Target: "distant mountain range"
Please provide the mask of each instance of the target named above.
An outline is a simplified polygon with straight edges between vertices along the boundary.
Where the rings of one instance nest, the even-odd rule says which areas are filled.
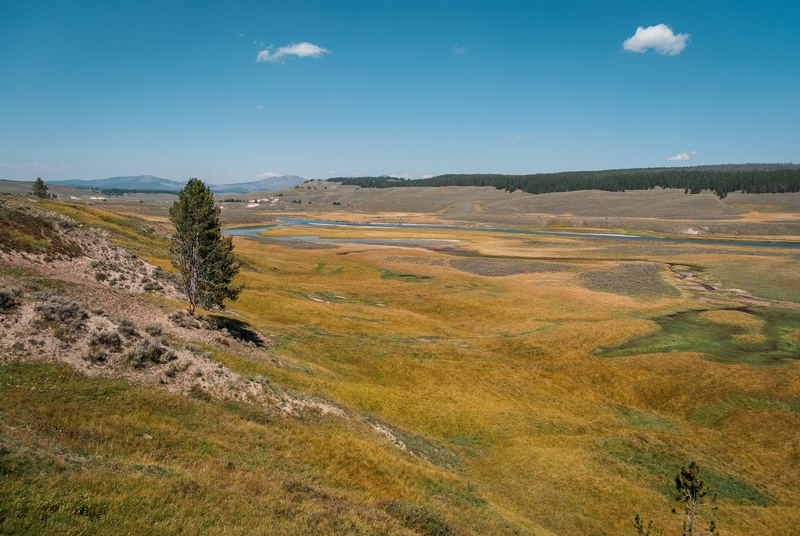
[[[52,184],[82,188],[99,189],[109,189],[113,188],[122,189],[142,189],[155,190],[178,191],[184,186],[184,183],[156,177],[149,175],[142,175],[140,176],[112,177],[111,178],[91,180],[83,180],[75,179],[59,181],[51,181]]]
[[[104,179],[88,180],[81,180],[77,179],[58,181],[47,181],[52,184],[101,190],[108,189],[151,190],[180,191],[186,183],[147,175],[136,176],[114,177]],[[231,184],[209,185],[213,193],[237,193],[244,194],[261,191],[270,191],[290,187],[303,182],[307,179],[297,176],[277,176],[256,181]]]

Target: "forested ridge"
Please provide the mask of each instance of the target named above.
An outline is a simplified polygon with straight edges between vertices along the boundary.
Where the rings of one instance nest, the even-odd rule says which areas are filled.
[[[470,186],[490,186],[512,192],[518,190],[534,194],[588,190],[618,191],[651,189],[655,187],[684,189],[686,193],[698,193],[704,190],[712,190],[722,199],[729,193],[739,191],[746,193],[783,193],[800,191],[800,166],[792,164],[746,164],[740,165],[705,166],[692,168],[648,168],[548,173],[521,175],[481,174],[447,174],[429,178],[411,180],[388,177],[341,177],[328,179],[328,181],[368,188]]]

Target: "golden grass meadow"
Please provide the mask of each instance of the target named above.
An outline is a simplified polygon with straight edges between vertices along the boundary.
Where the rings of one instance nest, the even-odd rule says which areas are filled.
[[[635,512],[675,536],[681,531],[680,505],[673,498],[673,479],[681,467],[696,460],[709,487],[719,495],[714,517],[723,535],[793,534],[800,525],[800,281],[797,249],[636,241],[592,237],[500,233],[485,229],[374,228],[284,225],[270,228],[258,237],[234,237],[235,251],[243,267],[236,280],[245,289],[227,312],[213,313],[264,337],[258,348],[166,326],[165,343],[180,349],[189,342],[213,353],[212,365],[308,404],[291,413],[266,409],[253,398],[228,398],[196,388],[183,393],[163,387],[171,381],[141,380],[89,364],[86,373],[36,350],[35,340],[46,337],[7,312],[2,315],[2,331],[23,333],[24,347],[0,349],[0,532],[38,534],[636,534],[631,524]],[[143,220],[82,205],[42,200],[37,206],[102,229],[114,245],[168,271],[167,231],[155,216]],[[63,277],[6,256],[0,266],[0,281],[7,287],[48,288],[92,305],[125,293],[94,281]],[[144,294],[125,297],[142,310],[171,314],[185,306],[170,298]],[[17,239],[34,239],[21,228]]]

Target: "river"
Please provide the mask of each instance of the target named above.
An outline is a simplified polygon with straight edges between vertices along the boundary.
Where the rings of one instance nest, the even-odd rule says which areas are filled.
[[[700,245],[780,248],[789,249],[800,249],[800,242],[788,242],[718,239],[708,238],[676,238],[613,233],[548,231],[507,228],[483,227],[469,227],[423,224],[383,223],[365,223],[302,219],[281,217],[277,219],[282,223],[277,226],[226,229],[222,233],[234,236],[254,236],[266,231],[286,226],[304,226],[383,229],[422,229],[464,231],[473,231],[510,234],[605,239],[670,243],[680,243]],[[273,237],[300,240],[310,240],[340,242],[347,239],[328,239],[316,237]],[[362,241],[365,239],[348,239],[354,241]]]

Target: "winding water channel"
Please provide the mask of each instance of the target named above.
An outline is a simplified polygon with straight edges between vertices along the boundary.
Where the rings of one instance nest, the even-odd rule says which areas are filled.
[[[800,249],[800,242],[787,242],[719,239],[707,238],[676,238],[647,236],[612,233],[578,232],[547,231],[507,228],[450,226],[446,225],[390,223],[365,223],[302,219],[281,217],[277,219],[282,223],[277,226],[256,227],[227,229],[222,233],[234,236],[256,236],[263,232],[287,226],[331,227],[383,229],[405,229],[409,230],[424,229],[485,232],[510,234],[621,240],[688,244],[718,246],[762,247],[792,249]],[[311,240],[322,242],[369,242],[369,239],[360,239],[322,238],[313,236],[295,237],[272,237],[276,239]],[[383,243],[389,239],[379,239]],[[393,239],[400,241],[408,241],[405,239]]]

